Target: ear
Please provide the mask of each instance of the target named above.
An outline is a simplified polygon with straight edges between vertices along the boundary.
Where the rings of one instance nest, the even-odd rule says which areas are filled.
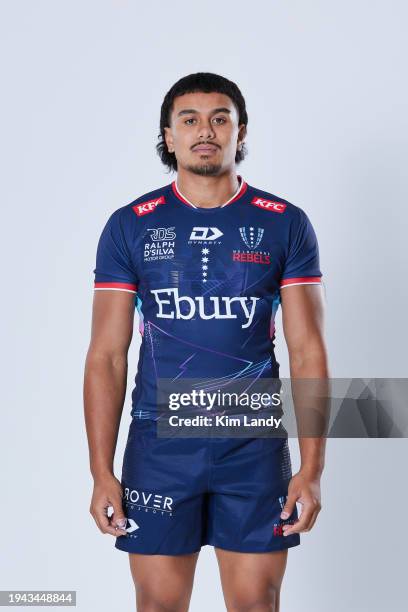
[[[244,140],[247,134],[246,124],[241,124],[239,127],[237,142],[237,150],[241,150],[243,143]]]
[[[164,127],[165,136],[164,136],[168,151],[171,153],[174,153],[174,143],[173,138],[172,131],[170,127]]]

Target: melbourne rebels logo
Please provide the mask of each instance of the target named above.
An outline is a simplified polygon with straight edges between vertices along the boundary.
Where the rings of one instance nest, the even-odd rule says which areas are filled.
[[[264,235],[264,228],[255,228],[251,226],[250,228],[240,227],[239,230],[240,236],[247,249],[248,250],[234,249],[232,253],[232,257],[233,261],[244,263],[271,264],[271,260],[269,251],[256,251],[260,244]]]
[[[257,228],[257,233],[255,238],[255,229],[252,227],[249,228],[249,238],[248,235],[248,230],[244,227],[240,227],[239,230],[242,239],[246,246],[251,250],[255,250],[260,243],[262,239],[264,231],[264,228]]]

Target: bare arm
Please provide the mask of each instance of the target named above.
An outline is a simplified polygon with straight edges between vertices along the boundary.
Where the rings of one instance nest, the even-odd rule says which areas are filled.
[[[323,290],[320,285],[306,285],[285,286],[281,291],[282,316],[284,333],[289,355],[291,379],[320,379],[324,381],[328,379],[329,373],[327,354],[324,337],[324,313]],[[292,479],[285,511],[291,514],[295,505],[296,500],[305,505],[298,525],[284,529],[285,534],[301,531],[309,531],[312,527],[321,508],[320,497],[320,479],[324,466],[325,445],[326,439],[324,435],[320,437],[307,437],[299,436],[299,443],[301,459],[301,466],[297,475]],[[294,399],[296,409],[296,396]]]
[[[84,384],[84,411],[89,450],[90,467],[94,482],[94,493],[90,510],[101,530],[105,533],[118,534],[112,525],[114,521],[124,519],[121,504],[121,488],[113,473],[113,463],[126,389],[127,373],[127,355],[133,332],[134,306],[134,294],[124,291],[104,290],[94,292],[91,339],[85,363]],[[114,515],[109,523],[106,514],[108,505],[113,505]]]

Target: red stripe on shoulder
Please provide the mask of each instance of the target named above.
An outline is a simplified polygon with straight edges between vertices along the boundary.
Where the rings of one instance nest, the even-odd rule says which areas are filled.
[[[280,286],[281,287],[298,284],[321,284],[321,277],[300,277],[296,278],[290,278],[282,280]]]
[[[130,291],[136,293],[137,289],[137,285],[132,283],[112,282],[94,282],[94,289],[114,289],[119,290]]]

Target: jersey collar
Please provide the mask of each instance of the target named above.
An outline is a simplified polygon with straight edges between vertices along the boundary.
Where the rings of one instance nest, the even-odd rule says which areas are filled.
[[[210,210],[222,208],[234,202],[242,196],[246,192],[248,185],[239,174],[237,177],[239,181],[239,186],[237,190],[229,200],[223,204],[219,206],[210,208],[197,206],[187,199],[180,191],[177,185],[177,180],[172,182],[172,186],[173,192],[178,199],[189,206],[195,209],[201,209]]]

